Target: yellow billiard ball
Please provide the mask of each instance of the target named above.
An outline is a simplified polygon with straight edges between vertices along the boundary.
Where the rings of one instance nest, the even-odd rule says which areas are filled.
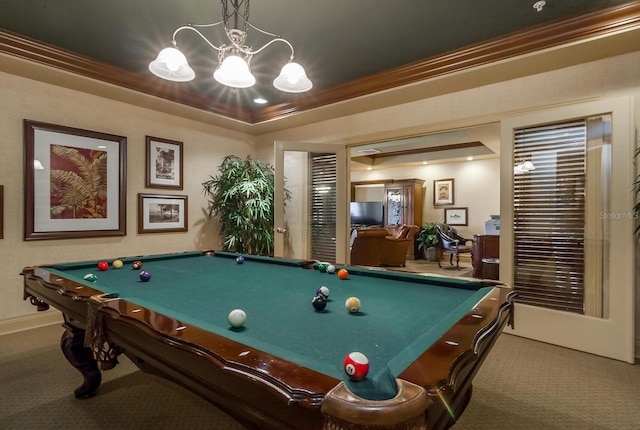
[[[122,260],[117,259],[112,262],[112,267],[118,269],[123,267],[123,264]]]

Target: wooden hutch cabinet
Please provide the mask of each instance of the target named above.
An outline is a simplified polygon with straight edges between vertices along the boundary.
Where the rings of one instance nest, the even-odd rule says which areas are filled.
[[[499,242],[500,236],[496,235],[473,235],[472,255],[473,277],[478,278],[492,278],[497,279],[497,276],[489,276],[483,272],[485,268],[482,259],[493,258],[491,259],[499,258]]]
[[[419,179],[408,179],[410,180],[395,181],[385,184],[385,222],[387,226],[393,226],[401,224],[414,225],[420,226],[422,223],[422,216],[424,192],[423,187],[424,181]]]

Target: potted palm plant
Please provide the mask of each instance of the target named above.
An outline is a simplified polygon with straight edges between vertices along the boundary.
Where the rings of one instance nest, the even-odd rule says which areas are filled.
[[[436,223],[425,223],[420,229],[416,237],[416,241],[418,245],[418,249],[422,251],[424,258],[428,261],[436,261],[437,257],[437,253],[438,237],[436,229]]]
[[[244,160],[234,155],[227,155],[219,167],[219,174],[202,183],[203,193],[209,197],[209,207],[208,216],[219,221],[223,250],[258,255],[273,255],[274,233],[274,171],[271,165],[262,161],[253,159],[249,156]]]

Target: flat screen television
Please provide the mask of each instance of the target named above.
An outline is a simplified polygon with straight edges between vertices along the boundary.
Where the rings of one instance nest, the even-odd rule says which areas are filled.
[[[350,202],[350,209],[351,227],[374,226],[383,226],[384,222],[384,217],[383,202]]]

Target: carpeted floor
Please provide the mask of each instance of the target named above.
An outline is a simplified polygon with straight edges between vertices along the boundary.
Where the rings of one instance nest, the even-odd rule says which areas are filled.
[[[63,329],[56,325],[0,337],[0,430],[34,430],[153,429],[157,430],[200,429],[233,430],[242,428],[213,406],[178,386],[155,376],[144,374],[124,357],[117,368],[103,373],[103,383],[97,396],[88,400],[74,400],[73,390],[81,381],[80,374],[66,362],[57,344]],[[470,405],[453,430],[640,430],[640,367],[516,337],[503,333],[475,379],[474,390]]]

